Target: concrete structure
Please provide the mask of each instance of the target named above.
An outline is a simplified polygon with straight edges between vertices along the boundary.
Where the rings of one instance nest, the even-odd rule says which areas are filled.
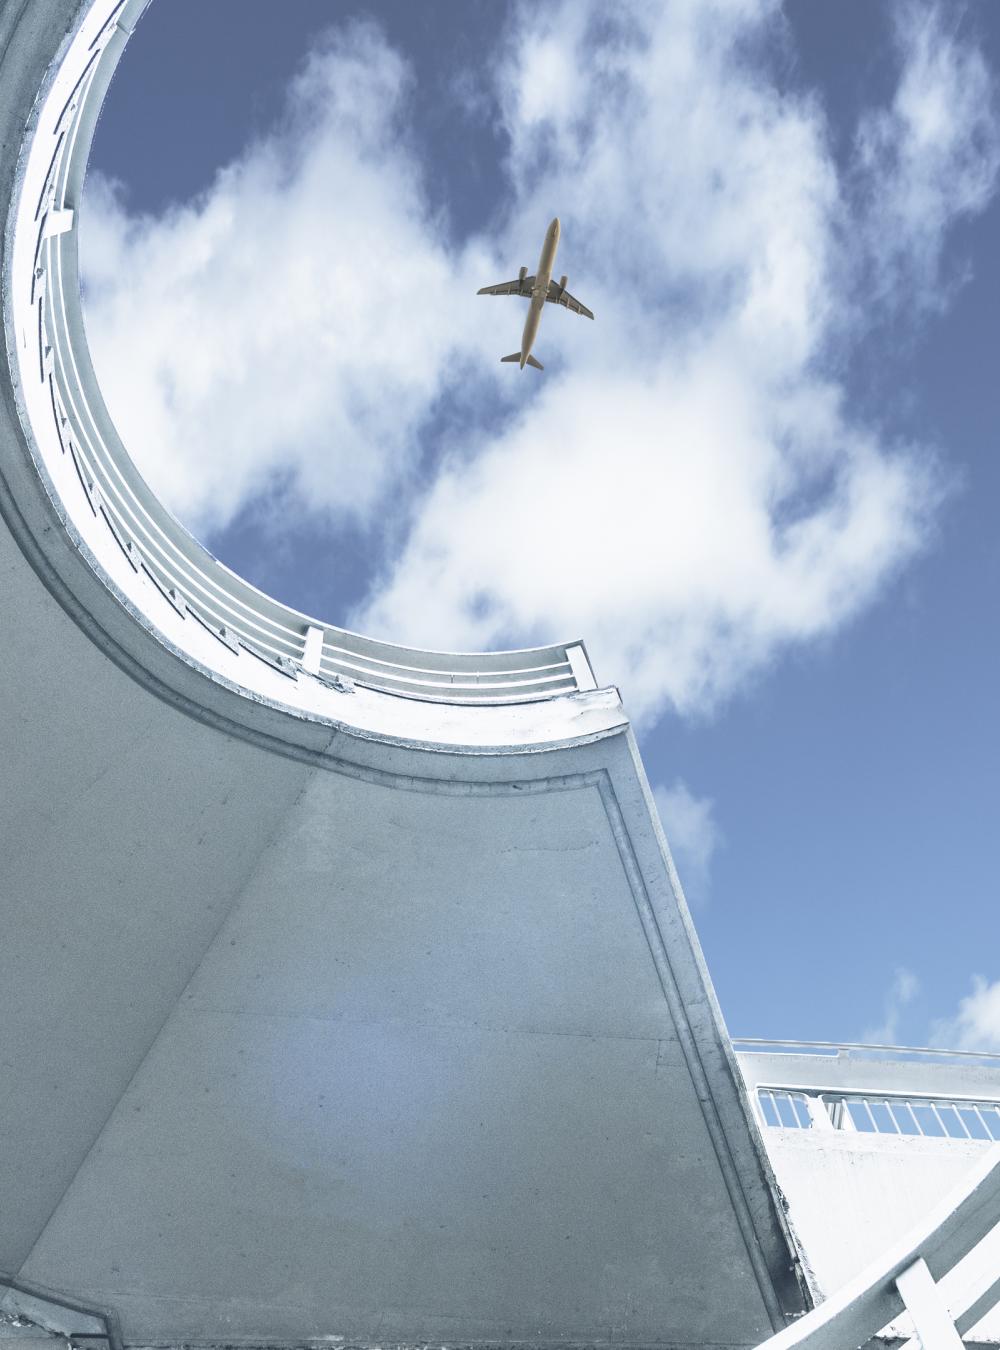
[[[993,1145],[961,1187],[927,1215],[921,1224],[881,1255],[878,1261],[793,1325],[772,1337],[760,1350],[839,1350],[887,1341],[904,1342],[904,1350],[963,1350],[962,1334],[973,1328],[1000,1297],[1000,1276],[990,1235],[1000,1219],[1000,1149]]]
[[[10,209],[3,240],[5,356],[0,417],[0,672],[5,702],[0,749],[8,789],[0,799],[0,1040],[5,1092],[0,1108],[0,1262],[8,1309],[65,1332],[108,1333],[131,1344],[421,1340],[753,1345],[807,1305],[769,1169],[616,691],[597,689],[581,644],[479,657],[406,651],[333,629],[263,597],[212,559],[155,501],[121,447],[92,374],[79,308],[75,229],[89,138],[105,87],[141,3],[7,0],[0,9],[0,172]]]
[[[0,765],[0,1140],[0,1341],[43,1327],[86,1343],[244,1345],[398,1341],[750,1346],[780,1332],[839,1276],[797,1193],[795,1150],[758,1119],[760,1078],[745,1086],[712,991],[617,691],[597,688],[582,643],[483,656],[410,651],[344,632],[277,604],[216,563],[162,508],[136,473],[108,418],[89,361],[79,307],[75,230],[88,144],[105,86],[145,0],[0,0],[0,179],[3,189],[3,365],[0,371]],[[805,1247],[796,1244],[764,1144],[768,1142]]]
[[[909,1297],[893,1288],[896,1277],[921,1258],[940,1283],[941,1301],[971,1343],[998,1343],[1000,1334],[1000,1056],[845,1047],[798,1047],[790,1052],[759,1042],[738,1057],[758,1116],[812,1291],[824,1313],[803,1319],[794,1332],[775,1339],[773,1350],[858,1344],[879,1329],[904,1339],[914,1334],[913,1320],[900,1315]],[[848,1338],[846,1324],[859,1315],[870,1330],[855,1340]]]

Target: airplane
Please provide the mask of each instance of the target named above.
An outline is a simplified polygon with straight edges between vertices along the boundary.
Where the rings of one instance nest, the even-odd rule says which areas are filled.
[[[517,280],[480,288],[478,295],[520,295],[531,300],[523,332],[520,351],[501,358],[501,363],[518,362],[522,371],[527,364],[541,371],[544,367],[530,352],[539,327],[543,305],[546,301],[563,306],[575,313],[594,319],[594,314],[566,291],[567,276],[563,274],[558,283],[551,279],[551,275],[560,236],[560,221],[556,217],[547,228],[536,275],[528,277],[526,266],[521,266]]]

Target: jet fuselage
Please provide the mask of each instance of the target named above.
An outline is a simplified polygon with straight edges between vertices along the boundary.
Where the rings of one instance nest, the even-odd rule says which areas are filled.
[[[518,363],[523,371],[526,364],[540,370],[544,369],[532,352],[544,304],[551,303],[593,320],[594,314],[567,290],[567,276],[561,276],[557,282],[551,278],[561,231],[559,218],[554,218],[547,229],[536,274],[529,277],[526,266],[522,266],[516,279],[482,287],[478,290],[479,295],[516,296],[529,301],[528,315],[524,326],[520,350],[500,358],[502,363]]]
[[[560,222],[557,216],[549,225],[544,239],[521,342],[520,367],[523,371],[539,328],[543,307],[547,296],[560,236]]]

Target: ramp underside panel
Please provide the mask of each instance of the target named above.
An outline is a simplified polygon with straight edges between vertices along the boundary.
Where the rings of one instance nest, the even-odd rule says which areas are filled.
[[[753,1344],[770,1331],[767,1317],[599,792],[594,783],[521,796],[502,789],[466,795],[403,791],[327,772],[313,776],[23,1268],[23,1277],[118,1308],[129,1341],[292,1339],[336,1334],[359,1340],[463,1338]]]
[[[116,668],[78,629],[40,583],[0,525],[0,687],[4,700],[0,736],[0,1272],[19,1268],[187,983],[310,770],[220,734],[168,707]]]

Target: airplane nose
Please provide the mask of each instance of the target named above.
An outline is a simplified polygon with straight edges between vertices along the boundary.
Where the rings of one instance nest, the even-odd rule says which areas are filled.
[[[550,226],[550,232],[555,235],[559,234],[561,228],[559,218],[555,217]]]

